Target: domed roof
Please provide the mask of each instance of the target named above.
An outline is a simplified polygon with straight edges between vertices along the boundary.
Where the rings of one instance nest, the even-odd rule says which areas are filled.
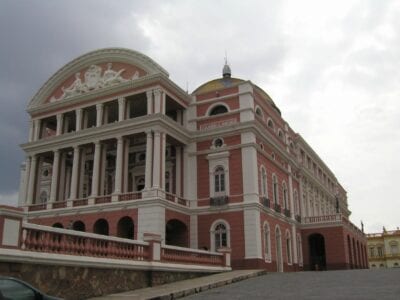
[[[245,82],[245,80],[237,78],[226,77],[224,78],[220,78],[209,81],[203,84],[193,91],[193,94],[199,94],[221,89],[230,87],[235,86],[243,82]]]

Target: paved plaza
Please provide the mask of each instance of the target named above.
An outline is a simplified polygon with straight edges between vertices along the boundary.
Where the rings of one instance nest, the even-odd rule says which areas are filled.
[[[232,299],[245,299],[249,300],[260,299],[346,299],[358,299],[362,300],[373,299],[400,299],[400,268],[395,269],[358,270],[315,272],[279,273],[271,273],[210,290],[194,295],[186,297],[187,300],[205,299],[209,300]]]

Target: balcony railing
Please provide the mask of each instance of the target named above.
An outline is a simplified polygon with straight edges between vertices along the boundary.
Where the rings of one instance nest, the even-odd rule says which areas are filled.
[[[280,213],[281,211],[281,207],[278,203],[274,203],[274,209],[275,211]]]
[[[289,218],[290,218],[291,214],[290,210],[285,208],[284,211],[284,215]]]
[[[216,197],[211,197],[210,200],[210,206],[220,206],[227,205],[229,201],[229,200],[228,196],[218,196]]]
[[[295,218],[297,222],[301,223],[301,216],[299,215],[295,215]]]
[[[330,223],[341,222],[342,220],[342,215],[340,214],[336,214],[334,215],[317,216],[311,217],[304,217],[303,219],[303,223],[307,224],[320,223]]]
[[[269,199],[266,197],[261,197],[261,203],[262,203],[264,207],[270,208],[271,206],[270,199]]]

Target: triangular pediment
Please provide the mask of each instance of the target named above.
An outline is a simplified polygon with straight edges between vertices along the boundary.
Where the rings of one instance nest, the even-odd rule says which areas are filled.
[[[81,95],[108,88],[136,80],[142,77],[155,74],[161,74],[168,76],[167,72],[150,58],[138,52],[132,50],[117,48],[107,48],[88,53],[79,57],[67,64],[54,74],[40,89],[29,103],[28,110],[49,103],[61,101],[66,101]]]

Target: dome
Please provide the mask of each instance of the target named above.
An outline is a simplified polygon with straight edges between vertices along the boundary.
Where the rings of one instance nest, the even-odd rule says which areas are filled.
[[[226,77],[224,78],[220,78],[209,81],[203,84],[193,91],[193,94],[200,94],[213,91],[231,87],[236,86],[243,82],[245,82],[245,80],[237,78]]]

